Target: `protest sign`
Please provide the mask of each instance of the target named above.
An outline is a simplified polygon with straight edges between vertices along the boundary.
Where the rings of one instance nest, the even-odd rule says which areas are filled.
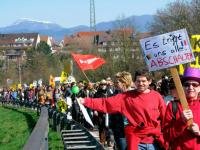
[[[40,86],[41,88],[42,84],[42,79],[39,79],[38,82],[38,86]]]
[[[162,69],[166,68],[170,68],[170,71],[175,84],[180,101],[183,108],[184,109],[189,109],[189,108],[185,94],[181,83],[177,69],[174,66],[191,62],[195,60],[187,33],[186,29],[183,29],[168,33],[167,33],[160,35],[143,39],[140,40],[140,43],[143,50],[144,58],[148,66],[149,70],[149,71],[153,71]],[[190,125],[194,122],[193,121],[192,119],[187,122],[189,126]]]
[[[140,40],[140,43],[143,50],[144,58],[148,66],[149,70],[150,71],[154,71],[158,70],[175,66],[181,64],[189,63],[190,62],[195,61],[195,58],[191,48],[189,39],[187,33],[186,29],[183,29],[156,36],[143,39]]]
[[[35,79],[32,84],[34,87],[37,87],[37,81]]]
[[[91,119],[85,107],[81,104],[79,99],[77,99],[77,101],[81,110],[86,121],[93,127],[94,127],[94,124],[93,124]]]

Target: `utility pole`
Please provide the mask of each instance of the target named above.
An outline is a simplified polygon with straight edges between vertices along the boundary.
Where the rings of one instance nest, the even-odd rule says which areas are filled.
[[[95,13],[95,4],[94,0],[90,0],[90,31],[92,32],[96,32],[96,26]]]
[[[92,48],[94,52],[95,50],[95,54],[97,51],[97,47],[96,46],[97,42],[96,27],[95,11],[95,4],[94,0],[90,0],[90,32],[95,33],[93,34],[92,43]]]

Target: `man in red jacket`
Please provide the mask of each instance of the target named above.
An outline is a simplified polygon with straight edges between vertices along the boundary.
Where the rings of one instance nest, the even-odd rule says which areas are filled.
[[[135,80],[136,90],[129,91],[122,93],[116,95],[111,97],[105,98],[88,98],[82,99],[79,101],[87,107],[103,112],[110,113],[114,113],[118,112],[123,114],[128,120],[129,124],[125,127],[125,131],[128,148],[130,150],[158,150],[159,148],[158,143],[157,145],[156,140],[162,141],[161,124],[164,118],[166,106],[162,97],[158,92],[149,89],[149,84],[151,84],[151,79],[148,71],[144,70],[140,70],[135,73]]]
[[[176,97],[174,101],[169,103],[167,107],[164,123],[163,129],[164,135],[165,140],[169,143],[170,150],[200,150],[200,133],[199,129],[200,123],[200,104],[198,95],[200,91],[200,69],[194,68],[187,68],[184,73],[182,80],[185,93],[189,107],[189,110],[183,110],[179,100],[176,99],[178,98],[177,93],[175,87],[171,87],[171,92],[174,97]],[[192,118],[194,123],[190,126],[188,128],[187,123],[187,121]]]

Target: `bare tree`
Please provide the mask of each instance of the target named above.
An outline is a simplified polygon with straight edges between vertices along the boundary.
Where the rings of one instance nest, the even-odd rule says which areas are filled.
[[[162,10],[158,10],[156,14],[154,23],[151,26],[151,31],[157,34],[159,33],[163,33],[172,31],[184,28],[186,28],[188,32],[192,31],[193,26],[192,25],[192,16],[190,6],[188,2],[184,0],[175,0],[177,1],[168,4],[166,8]]]
[[[200,0],[192,0],[190,4],[190,8],[191,18],[190,17],[192,26],[191,34],[199,34],[200,28]]]

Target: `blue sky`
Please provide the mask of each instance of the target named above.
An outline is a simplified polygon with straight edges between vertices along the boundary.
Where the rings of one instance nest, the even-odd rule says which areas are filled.
[[[56,23],[64,27],[70,27],[80,25],[90,25],[90,0],[1,0],[0,7],[0,27],[7,26],[13,23],[18,19],[23,18],[27,18],[40,21],[47,21]],[[157,9],[161,9],[166,7],[169,2],[173,2],[176,0],[95,0],[96,18],[96,23],[107,21],[116,20],[118,17],[123,16],[128,17],[134,15],[155,14]]]

